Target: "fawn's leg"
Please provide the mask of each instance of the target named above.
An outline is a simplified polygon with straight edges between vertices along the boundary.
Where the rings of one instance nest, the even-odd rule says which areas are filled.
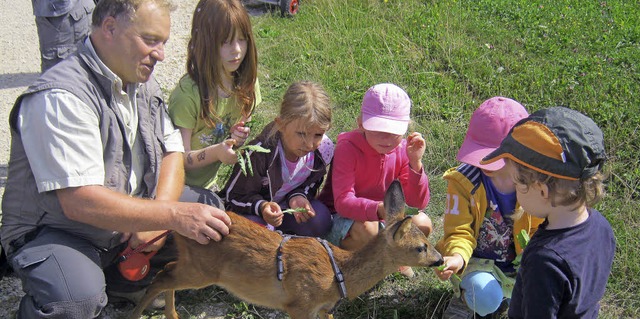
[[[152,282],[141,302],[137,305],[131,318],[139,318],[146,306],[161,292],[166,291],[165,296],[165,316],[170,319],[179,318],[175,309],[175,290],[192,289],[199,289],[210,285],[214,283],[213,277],[216,271],[213,271],[208,274],[195,273],[191,266],[178,261],[168,263],[162,271],[158,273]]]
[[[157,297],[161,292],[166,291],[165,296],[165,316],[168,318],[178,318],[175,308],[175,296],[174,294],[176,285],[175,278],[172,274],[177,268],[177,262],[175,261],[167,264],[164,269],[157,274],[141,300],[136,306],[129,318],[132,319],[138,319],[142,314],[147,305]]]
[[[318,316],[321,319],[334,319],[333,314],[328,313],[325,309],[319,311]]]
[[[149,303],[158,295],[162,292],[162,290],[154,289],[157,286],[153,283],[148,289],[145,294],[141,301],[137,304],[135,308],[129,317],[131,319],[136,319],[140,318],[144,310]],[[165,313],[168,306],[167,297],[165,295]],[[162,274],[160,271],[156,278]]]
[[[317,319],[319,314],[315,313],[310,313],[310,305],[300,306],[302,305],[289,305],[291,306],[287,306],[285,310],[290,317],[290,319]],[[320,317],[323,319],[326,319],[324,318]]]
[[[171,289],[172,290],[166,290],[165,293],[165,307],[164,309],[165,317],[169,319],[178,319],[178,315],[175,308],[175,290]]]

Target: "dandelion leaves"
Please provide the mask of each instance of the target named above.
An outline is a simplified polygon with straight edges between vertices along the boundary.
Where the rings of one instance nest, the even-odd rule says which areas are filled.
[[[246,177],[248,175],[253,176],[253,170],[250,158],[250,155],[254,152],[266,153],[270,153],[270,150],[263,147],[259,145],[243,145],[236,150],[237,160],[238,165],[239,165],[241,170]]]

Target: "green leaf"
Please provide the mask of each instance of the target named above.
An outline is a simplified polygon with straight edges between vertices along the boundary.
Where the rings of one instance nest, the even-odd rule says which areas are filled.
[[[252,151],[264,153],[270,153],[270,150],[259,145],[243,145],[236,150],[240,152],[247,151]]]
[[[522,254],[519,255],[518,254],[512,262],[513,265],[515,266],[519,266],[521,262],[522,256]]]
[[[309,211],[306,208],[300,207],[299,208],[291,209],[292,208],[284,210],[281,212],[286,213],[293,214],[295,212],[299,212],[304,213]]]
[[[245,176],[247,175],[246,167],[245,163],[244,154],[240,152],[237,152],[238,163],[242,171]]]
[[[247,170],[249,175],[253,177],[253,170],[251,162],[248,151],[258,152],[265,153],[270,153],[270,150],[259,145],[244,145],[236,149],[236,153],[238,158],[238,163],[244,175],[247,176]]]
[[[516,239],[520,245],[523,249],[527,246],[530,240],[530,238],[527,232],[523,229],[516,235]],[[516,266],[519,266],[521,262],[522,256],[522,254],[518,254],[512,263]]]
[[[527,232],[523,229],[516,235],[516,238],[523,249],[527,246],[530,240],[530,238]]]
[[[244,155],[247,157],[246,160],[247,171],[248,170],[250,176],[253,176],[253,172],[252,165],[251,161],[248,155]]]

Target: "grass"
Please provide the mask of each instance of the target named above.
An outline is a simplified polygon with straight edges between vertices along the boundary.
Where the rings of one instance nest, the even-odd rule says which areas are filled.
[[[640,244],[640,167],[638,159],[640,152],[640,69],[640,7],[636,1],[581,1],[475,0],[471,1],[363,0],[338,1],[315,0],[302,2],[298,15],[291,19],[281,18],[277,12],[252,18],[258,45],[263,102],[255,117],[259,128],[274,118],[282,94],[290,83],[303,79],[321,82],[333,98],[334,119],[330,137],[353,128],[363,94],[372,85],[383,82],[392,82],[404,88],[413,99],[413,129],[424,133],[428,143],[424,163],[431,180],[432,198],[427,210],[439,231],[432,235],[434,243],[441,235],[445,185],[440,177],[445,169],[456,165],[455,155],[464,135],[470,114],[485,99],[499,94],[519,100],[531,112],[541,108],[562,105],[581,111],[594,119],[604,131],[609,160],[606,166],[608,197],[596,206],[613,225],[618,247],[599,318],[640,318],[640,254],[637,248]],[[419,269],[417,280],[409,280],[392,275],[357,300],[342,303],[337,310],[337,318],[439,318],[452,292],[449,283],[439,282],[430,269]],[[261,318],[261,310],[232,299],[235,311],[228,317],[243,318]],[[208,288],[219,297],[218,288]]]

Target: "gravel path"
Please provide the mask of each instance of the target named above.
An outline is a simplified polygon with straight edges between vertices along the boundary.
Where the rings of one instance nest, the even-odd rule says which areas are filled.
[[[8,116],[15,99],[39,74],[40,66],[37,33],[30,0],[0,0],[0,19],[3,23],[3,29],[0,35],[0,55],[2,59],[0,69],[0,197],[4,192],[6,180],[10,146],[10,133],[8,125]],[[193,9],[198,1],[194,0],[173,0],[178,7],[172,14],[171,38],[166,47],[166,58],[164,62],[158,64],[155,71],[155,75],[165,92],[169,92],[184,72],[186,48],[188,40]],[[11,276],[0,281],[0,318],[13,318],[23,294],[19,280]],[[225,318],[228,305],[219,301],[213,304],[208,303],[206,296],[203,302],[191,309],[191,318]],[[130,311],[132,307],[118,308],[109,305],[101,318],[123,318]],[[263,7],[255,7],[248,2],[251,14],[262,14]],[[277,313],[265,313],[264,318],[274,318]],[[183,299],[198,292],[185,293]],[[202,301],[202,296],[194,296]]]

